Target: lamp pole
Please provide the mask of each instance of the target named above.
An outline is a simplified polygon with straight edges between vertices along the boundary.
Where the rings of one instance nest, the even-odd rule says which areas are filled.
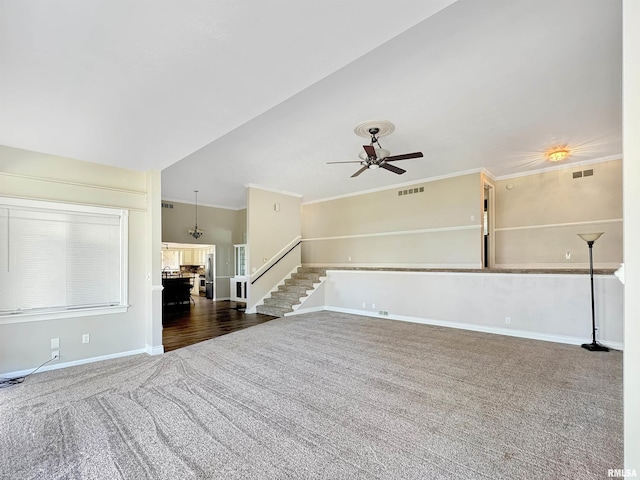
[[[591,299],[592,327],[592,343],[582,344],[581,347],[591,351],[603,351],[608,352],[610,349],[600,344],[596,340],[595,310],[594,290],[593,259],[592,249],[595,242],[603,233],[593,233],[591,234],[578,234],[582,239],[586,241],[589,249],[589,255],[590,267],[589,271],[590,275]]]

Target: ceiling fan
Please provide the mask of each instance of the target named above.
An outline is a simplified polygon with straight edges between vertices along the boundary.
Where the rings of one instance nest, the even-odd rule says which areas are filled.
[[[389,156],[390,152],[386,149],[382,148],[376,135],[379,133],[380,129],[376,127],[368,128],[368,131],[371,136],[371,144],[363,146],[364,152],[359,155],[363,159],[359,161],[350,161],[326,162],[329,164],[352,163],[359,163],[363,166],[350,177],[356,177],[368,169],[382,168],[397,174],[402,174],[407,171],[387,162],[391,162],[410,159],[423,157],[422,152],[417,152],[399,155]]]

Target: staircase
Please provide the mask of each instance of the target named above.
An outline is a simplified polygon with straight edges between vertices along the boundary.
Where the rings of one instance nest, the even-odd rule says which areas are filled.
[[[285,279],[284,283],[279,285],[277,291],[272,292],[270,297],[264,299],[264,304],[256,306],[256,311],[259,313],[278,317],[282,317],[300,307],[307,297],[309,292],[314,290],[321,282],[326,275],[326,269],[322,268],[308,267],[298,267],[297,272],[292,274],[291,278]]]

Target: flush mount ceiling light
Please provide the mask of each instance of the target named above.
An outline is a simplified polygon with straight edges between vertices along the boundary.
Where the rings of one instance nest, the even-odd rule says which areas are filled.
[[[194,228],[189,230],[189,234],[195,239],[197,240],[198,239],[202,236],[203,232],[202,231],[198,229],[197,222],[197,198],[198,190],[194,190],[195,194],[195,224]]]
[[[566,147],[556,147],[546,151],[545,155],[548,160],[552,162],[558,162],[566,159],[570,155],[570,150]]]

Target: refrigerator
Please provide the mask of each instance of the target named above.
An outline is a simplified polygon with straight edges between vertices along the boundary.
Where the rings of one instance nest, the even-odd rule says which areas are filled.
[[[205,261],[205,295],[207,299],[214,299],[215,272],[215,261],[214,254],[206,254]]]

